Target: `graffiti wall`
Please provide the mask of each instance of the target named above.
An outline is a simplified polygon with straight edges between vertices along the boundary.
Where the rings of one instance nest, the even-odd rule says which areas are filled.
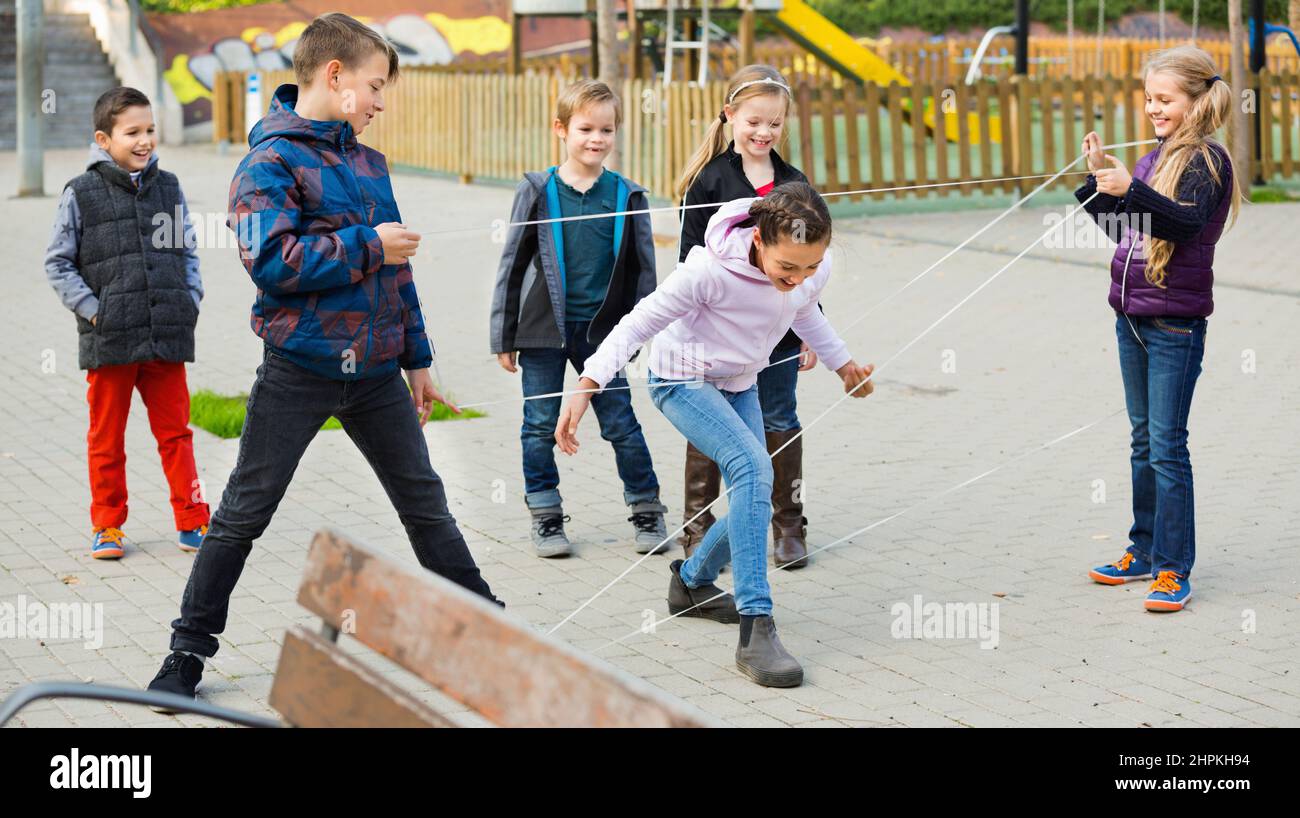
[[[211,91],[216,73],[224,70],[283,69],[291,66],[294,46],[304,27],[317,15],[331,11],[343,11],[369,24],[395,44],[403,66],[437,65],[489,56],[502,56],[509,47],[511,32],[507,21],[509,0],[290,0],[281,2],[185,14],[149,14],[149,21],[162,40],[167,68],[165,76],[183,106],[185,126],[201,125],[211,120]],[[525,51],[549,48],[587,39],[590,30],[586,21],[566,18],[528,18],[522,27],[521,46]]]

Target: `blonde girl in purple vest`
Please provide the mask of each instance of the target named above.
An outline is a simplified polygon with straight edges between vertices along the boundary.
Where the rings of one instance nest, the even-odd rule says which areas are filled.
[[[1082,144],[1092,174],[1075,193],[1080,202],[1097,193],[1085,208],[1118,244],[1111,265],[1110,305],[1115,311],[1121,373],[1132,432],[1131,455],[1134,518],[1127,550],[1118,561],[1092,569],[1088,575],[1099,584],[1120,585],[1132,580],[1154,580],[1144,601],[1148,611],[1180,611],[1190,598],[1195,549],[1193,485],[1187,427],[1193,391],[1201,369],[1208,317],[1213,310],[1212,286],[1215,246],[1229,219],[1235,219],[1239,198],[1232,160],[1226,149],[1211,138],[1226,123],[1233,95],[1208,53],[1189,44],[1155,53],[1144,70],[1146,110],[1160,145],[1139,160],[1132,174],[1117,158],[1103,153],[1097,133],[1089,133]]]

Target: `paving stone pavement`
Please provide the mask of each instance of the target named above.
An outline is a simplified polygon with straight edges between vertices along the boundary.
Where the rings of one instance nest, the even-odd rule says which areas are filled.
[[[776,615],[785,644],[806,665],[806,684],[790,691],[756,687],[733,668],[735,628],[675,619],[641,634],[644,610],[664,617],[668,556],[651,557],[558,631],[559,636],[737,726],[1300,725],[1300,502],[1300,414],[1300,241],[1295,234],[1300,205],[1249,206],[1219,247],[1217,301],[1190,426],[1199,529],[1196,597],[1184,613],[1160,616],[1142,611],[1143,584],[1108,589],[1088,581],[1085,569],[1120,555],[1129,523],[1128,446],[1112,314],[1105,302],[1109,248],[1036,248],[879,373],[874,397],[838,404],[840,382],[822,368],[799,379],[810,543],[819,547],[906,511],[816,556],[808,569],[773,576]],[[89,559],[85,379],[76,366],[75,324],[45,282],[41,265],[57,198],[0,201],[0,240],[7,249],[0,364],[0,603],[102,603],[103,641],[0,638],[0,698],[30,680],[75,679],[141,687],[158,668],[192,559],[177,549],[158,457],[138,398],[128,430],[131,552],[120,562]],[[562,490],[578,555],[566,561],[544,561],[531,554],[519,461],[519,402],[489,405],[484,419],[431,424],[424,433],[467,541],[509,614],[548,630],[636,560],[611,454],[589,421],[580,456],[562,461]],[[323,432],[311,446],[273,523],[254,547],[201,693],[208,702],[262,713],[285,627],[312,620],[293,601],[312,530],[331,524],[414,566],[402,528],[374,476],[342,432]],[[520,386],[488,353],[487,316],[499,248],[486,228],[509,213],[510,189],[399,173],[393,183],[409,225],[426,234],[414,267],[444,384],[462,403],[514,399]],[[845,327],[995,215],[994,210],[846,219],[836,223],[834,273],[823,303],[832,322]],[[882,363],[989,277],[1043,230],[1060,206],[1018,212],[844,334],[858,361]],[[225,235],[209,236],[201,253],[206,290],[190,387],[246,393],[261,355],[247,318],[254,291]],[[926,602],[997,605],[996,647],[981,638],[895,638],[896,623],[918,595]],[[196,146],[163,150],[161,165],[179,174],[194,214],[218,221],[238,153]],[[57,701],[27,708],[14,726],[204,726],[212,721],[95,702]],[[683,441],[638,388],[634,397],[673,522],[681,519]],[[195,431],[198,468],[214,504],[233,465],[238,444]],[[50,153],[46,187],[53,193],[82,167],[83,151]],[[16,189],[15,157],[0,153],[0,191]],[[425,698],[458,710],[425,685],[380,663]],[[673,246],[659,248],[660,278],[671,272]],[[1032,450],[1094,421],[1096,425],[1047,449]],[[978,482],[930,499],[1011,460]],[[656,227],[668,234],[676,218],[661,213]]]

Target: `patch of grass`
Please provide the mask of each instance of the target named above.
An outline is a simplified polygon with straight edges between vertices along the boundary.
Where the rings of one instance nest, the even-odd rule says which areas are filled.
[[[190,420],[192,424],[224,439],[239,438],[246,413],[247,394],[223,395],[204,389],[192,393]],[[484,417],[485,413],[472,409],[463,410],[459,415],[452,413],[450,409],[440,404],[435,404],[429,422]],[[322,430],[342,429],[341,424],[337,418],[331,417],[321,426]]]
[[[1284,188],[1269,186],[1257,187],[1251,189],[1250,198],[1251,203],[1264,203],[1293,202],[1297,200]]]

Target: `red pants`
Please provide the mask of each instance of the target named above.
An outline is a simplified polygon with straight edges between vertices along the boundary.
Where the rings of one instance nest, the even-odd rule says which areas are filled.
[[[179,362],[150,361],[142,363],[102,367],[87,371],[89,415],[88,462],[92,499],[91,518],[94,528],[111,527],[120,528],[127,518],[125,431],[134,389],[138,389],[146,408],[151,429],[155,438],[170,491],[170,498],[177,530],[190,530],[208,524],[210,514],[201,492],[193,453],[192,432],[189,426],[190,401],[184,364]]]

